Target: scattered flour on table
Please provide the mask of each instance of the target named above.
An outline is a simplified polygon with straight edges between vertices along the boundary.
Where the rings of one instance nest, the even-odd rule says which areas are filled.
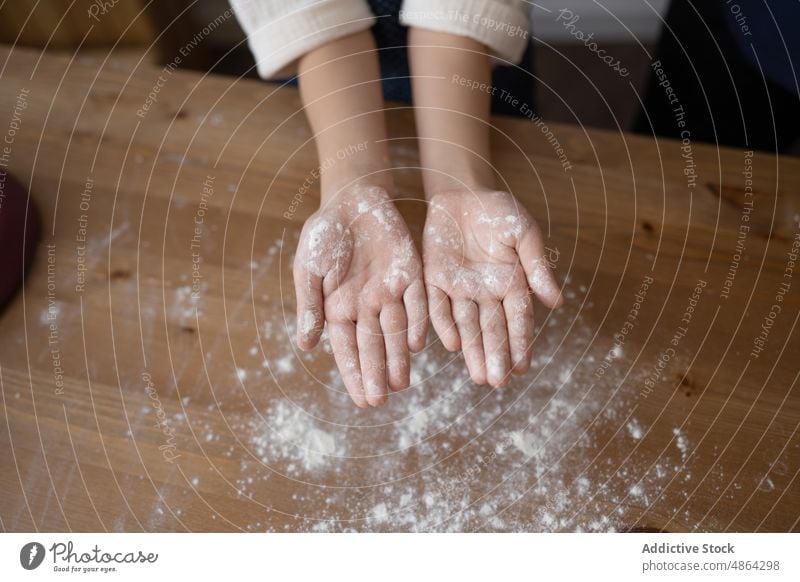
[[[193,292],[192,286],[188,285],[176,288],[173,294],[172,303],[168,307],[170,314],[185,323],[192,322],[195,320],[195,314],[202,315],[203,311],[203,303],[201,299],[208,285],[202,282],[198,293]]]
[[[433,346],[412,359],[411,388],[390,398],[388,406],[359,415],[350,403],[334,366],[329,369],[326,387],[298,390],[299,368],[275,376],[287,397],[271,399],[264,412],[232,425],[255,459],[243,460],[238,493],[264,505],[266,513],[251,525],[254,530],[276,531],[268,517],[278,511],[298,516],[291,526],[281,527],[279,531],[616,531],[630,527],[629,506],[646,507],[655,502],[672,479],[683,472],[688,439],[681,431],[674,456],[667,452],[655,463],[615,465],[610,459],[595,459],[601,446],[586,428],[594,422],[628,418],[627,404],[620,400],[606,404],[607,395],[587,381],[595,367],[557,358],[547,349],[539,349],[530,373],[503,390],[493,391],[471,384],[462,359]],[[291,480],[293,508],[271,507],[268,483],[277,478]],[[623,434],[637,442],[646,433],[638,419],[630,418],[622,427]],[[297,356],[289,343],[284,354],[272,354],[273,369],[280,371],[282,361],[296,362]]]
[[[623,460],[650,430],[632,411],[632,403],[615,390],[627,370],[620,348],[601,383],[594,383],[594,372],[607,351],[592,347],[594,329],[564,308],[538,325],[544,329],[537,341],[533,365],[527,375],[499,391],[473,385],[460,355],[446,353],[433,337],[425,351],[412,357],[410,389],[391,395],[387,407],[360,412],[351,404],[331,356],[326,331],[317,350],[300,354],[294,345],[295,320],[276,313],[258,322],[258,337],[235,370],[253,399],[231,410],[220,407],[232,434],[220,434],[200,428],[197,441],[208,447],[222,447],[221,455],[235,465],[227,474],[236,494],[253,502],[253,518],[247,529],[262,531],[611,531],[627,529],[639,516],[633,509],[656,505],[670,482],[691,477],[685,467],[691,446],[685,431],[675,428],[673,444],[659,458]],[[278,390],[260,390],[258,382],[277,382]],[[606,449],[607,439],[616,434],[619,449]],[[273,493],[276,488],[292,492],[288,500]],[[563,337],[556,332],[572,325],[570,333]],[[771,482],[765,479],[760,488],[767,490]]]
[[[286,466],[289,474],[297,475],[298,469],[310,471],[329,466],[335,462],[337,456],[342,450],[338,445],[333,435],[318,427],[315,421],[308,413],[286,400],[278,400],[270,406],[264,419],[252,419],[249,425],[250,442],[261,461],[269,465],[278,462],[288,462]]]
[[[775,490],[775,486],[773,480],[768,477],[764,477],[759,483],[758,490],[765,492],[770,492]]]
[[[640,440],[643,435],[643,431],[641,427],[636,419],[632,419],[627,425],[627,429],[630,436],[635,440]]]
[[[682,461],[686,461],[687,460],[689,445],[686,435],[682,432],[680,428],[673,428],[673,434],[675,438],[675,444],[680,452]]]
[[[294,362],[295,357],[294,354],[288,354],[275,361],[275,368],[279,373],[284,374],[288,374],[292,373],[295,369]]]

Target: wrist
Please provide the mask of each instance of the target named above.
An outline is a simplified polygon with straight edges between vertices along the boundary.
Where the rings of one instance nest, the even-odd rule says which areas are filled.
[[[364,190],[376,188],[385,191],[388,197],[394,197],[394,186],[391,173],[386,167],[369,164],[365,165],[357,164],[358,165],[328,171],[322,170],[320,183],[321,201],[323,206],[334,201],[341,201]]]
[[[459,158],[458,156],[442,154],[434,157],[440,163],[432,164],[423,163],[423,180],[426,199],[430,200],[438,194],[460,191],[462,192],[496,190],[496,185],[494,171],[488,161],[477,159],[473,156]]]
[[[379,187],[391,192],[393,188],[393,184],[388,153],[385,142],[351,140],[346,143],[327,148],[320,148],[320,158],[319,165],[322,203],[324,204],[332,198],[356,187]]]

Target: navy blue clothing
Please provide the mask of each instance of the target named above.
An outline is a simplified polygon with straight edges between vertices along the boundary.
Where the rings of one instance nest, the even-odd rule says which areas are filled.
[[[769,9],[763,0],[733,0],[721,3],[721,8],[725,14],[729,30],[736,40],[742,54],[748,61],[755,71],[763,70],[764,75],[773,82],[778,84],[788,91],[799,95],[797,74],[800,67],[800,35],[797,30],[800,25],[800,2],[793,0],[784,0],[769,3]]]
[[[410,72],[407,51],[407,28],[401,25],[399,19],[399,11],[403,0],[369,0],[369,4],[376,17],[376,22],[373,28],[376,43],[379,49],[379,58],[385,99],[410,103],[412,99],[411,87],[409,82]]]
[[[673,91],[686,113],[685,128],[676,125],[674,104],[668,99],[660,79],[652,66],[643,107],[635,125],[635,130],[644,133],[680,138],[687,129],[692,139],[736,147],[769,151],[786,151],[800,136],[800,100],[794,78],[799,63],[797,26],[800,22],[798,0],[769,2],[769,11],[764,0],[671,0],[654,59],[667,77]]]

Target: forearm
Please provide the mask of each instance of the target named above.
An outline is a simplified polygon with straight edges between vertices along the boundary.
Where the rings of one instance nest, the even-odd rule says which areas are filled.
[[[471,88],[474,83],[485,88],[491,85],[491,69],[486,47],[469,38],[444,33],[412,28],[409,34],[409,54],[411,67],[416,120],[426,196],[430,197],[438,192],[467,188],[494,188],[495,181],[490,159],[489,133],[490,91]],[[470,86],[461,83],[461,79],[470,81]]]
[[[329,43],[305,55],[299,64],[301,98],[314,135],[321,166],[321,188],[323,205],[342,188],[355,180],[391,190],[388,154],[379,66],[372,34],[365,31]]]

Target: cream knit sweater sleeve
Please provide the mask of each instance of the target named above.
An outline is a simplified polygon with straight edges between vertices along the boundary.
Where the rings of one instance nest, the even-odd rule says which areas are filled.
[[[259,75],[263,78],[270,78],[306,53],[336,39],[370,28],[375,21],[366,0],[230,0],[237,19],[247,35],[248,45],[255,58]]]
[[[255,57],[259,74],[263,78],[271,77],[304,54],[330,41],[370,28],[375,19],[365,0],[230,0],[237,18],[247,35],[250,48]],[[528,14],[529,4],[523,0],[404,0],[400,16],[401,22],[405,25],[470,37],[486,46],[500,59],[516,62],[520,60],[527,44],[529,25]]]
[[[529,14],[532,4],[523,0],[404,0],[401,15],[401,21],[404,25],[469,37],[487,46],[494,55],[503,60],[518,63],[521,59],[528,43],[530,25]]]

